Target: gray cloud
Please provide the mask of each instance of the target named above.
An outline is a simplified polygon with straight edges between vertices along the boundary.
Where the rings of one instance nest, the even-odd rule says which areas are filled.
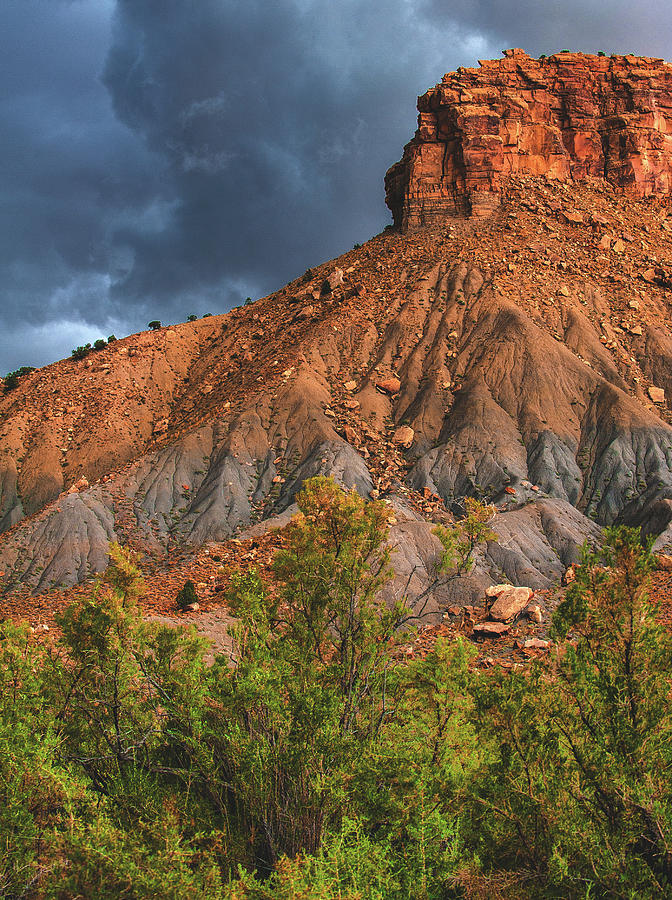
[[[496,41],[503,47],[517,46],[534,55],[568,49],[585,52],[632,53],[670,58],[672,51],[672,27],[668,0],[653,0],[640,4],[625,0],[527,0],[425,0],[420,7],[421,14],[430,22],[440,24],[450,21],[456,22],[468,32],[476,29],[492,44]]]
[[[152,317],[174,322],[192,312],[223,311],[246,296],[266,294],[307,268],[371,236],[389,222],[383,194],[382,176],[414,131],[416,97],[449,70],[516,45],[536,54],[564,48],[617,50],[668,55],[672,30],[662,1],[640,9],[616,0],[588,4],[457,0],[280,0],[276,4],[222,0],[4,0],[0,25],[7,49],[0,58],[0,235],[0,371],[24,364],[45,363],[94,336],[138,330]]]

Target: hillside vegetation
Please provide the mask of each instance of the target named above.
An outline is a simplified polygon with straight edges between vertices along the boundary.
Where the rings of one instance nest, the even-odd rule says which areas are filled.
[[[406,662],[400,648],[415,617],[402,601],[391,607],[379,598],[394,565],[385,541],[390,513],[387,505],[344,492],[329,479],[310,479],[299,496],[299,511],[275,556],[272,584],[252,569],[234,574],[227,599],[237,616],[234,657],[207,662],[205,641],[194,632],[145,622],[139,613],[142,577],[131,552],[113,546],[110,566],[92,593],[61,614],[57,639],[5,621],[0,630],[0,893],[7,898],[276,898],[631,897],[672,896],[671,727],[672,640],[657,623],[646,589],[654,558],[633,529],[610,528],[600,552],[584,551],[582,564],[553,620],[557,651],[543,661],[507,672],[475,670],[469,641],[439,642],[425,659]],[[487,536],[476,505],[465,520],[440,532],[446,572],[469,566],[471,549]]]

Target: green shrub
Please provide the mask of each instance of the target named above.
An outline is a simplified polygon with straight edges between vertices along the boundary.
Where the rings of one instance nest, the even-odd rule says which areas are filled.
[[[88,344],[78,346],[71,351],[71,357],[76,360],[82,360],[91,352],[92,348],[90,343],[86,343]]]
[[[5,622],[0,627],[0,895],[4,897],[21,897],[28,893],[38,875],[56,835],[66,828],[77,789],[74,778],[57,762],[61,744],[54,712],[43,689],[44,660],[27,626]]]
[[[13,390],[18,386],[20,378],[34,371],[34,367],[24,366],[18,369],[8,373],[3,380],[4,388],[5,392]]]
[[[161,322],[158,320],[153,320],[148,323],[148,328],[151,330],[159,330],[162,326],[161,327]]]
[[[180,609],[184,609],[190,605],[198,602],[198,598],[193,581],[187,580],[176,596],[176,601],[177,605]]]
[[[491,758],[482,776],[472,787],[471,819],[479,824],[470,837],[483,862],[492,867],[537,873],[544,886],[543,896],[667,896],[672,886],[672,778],[672,717],[668,708],[672,686],[672,639],[656,619],[656,608],[648,601],[647,584],[653,562],[649,548],[641,545],[638,531],[624,528],[607,528],[604,548],[596,553],[586,549],[576,578],[554,617],[554,633],[562,643],[554,665],[536,665],[529,671],[481,679],[475,690],[477,727],[481,745],[490,749]]]
[[[158,897],[180,900],[187,897],[214,900],[223,896],[222,879],[214,857],[203,852],[197,841],[185,840],[180,821],[169,812],[158,813],[151,829],[132,829],[121,826],[106,812],[98,810],[86,827],[80,827],[64,835],[57,846],[58,852],[68,865],[57,868],[50,884],[51,895],[60,898],[94,898],[98,900],[117,900],[122,897],[137,900],[154,900]]]
[[[0,624],[0,895],[7,898],[152,897],[245,900],[490,897],[663,897],[672,894],[672,638],[657,620],[646,590],[654,560],[633,529],[609,528],[601,551],[584,550],[582,563],[552,621],[556,652],[524,668],[478,670],[469,640],[439,640],[422,656],[405,661],[413,619],[404,596],[389,606],[380,595],[392,574],[388,530],[390,510],[320,478],[308,480],[298,497],[299,513],[288,527],[274,561],[272,584],[251,569],[233,575],[227,597],[236,618],[232,652],[206,664],[206,643],[192,630],[144,622],[141,612],[142,581],[134,554],[112,545],[109,568],[93,589],[58,617],[58,634],[38,637],[25,625]],[[491,534],[488,507],[473,502],[460,522],[439,530],[445,578],[468,570],[475,548]]]
[[[107,345],[106,341],[103,339],[98,339],[94,342],[93,346],[93,350],[98,351],[104,349]]]

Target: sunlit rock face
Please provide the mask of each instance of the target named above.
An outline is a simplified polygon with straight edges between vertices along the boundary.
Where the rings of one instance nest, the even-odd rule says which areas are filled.
[[[386,175],[386,201],[398,226],[405,230],[439,224],[448,215],[489,215],[499,204],[506,179],[510,174],[543,176],[561,181],[603,179],[614,188],[637,197],[670,192],[672,184],[672,65],[660,59],[630,56],[600,56],[575,53],[561,53],[535,60],[519,49],[505,51],[504,59],[481,61],[479,68],[459,68],[418,99],[418,130],[406,147],[402,158]]]

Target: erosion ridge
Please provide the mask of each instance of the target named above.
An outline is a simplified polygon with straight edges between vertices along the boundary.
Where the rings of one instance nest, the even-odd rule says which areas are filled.
[[[521,49],[504,50],[504,59],[480,61],[479,68],[459,68],[418,99],[418,130],[400,160],[386,175],[386,199],[396,224],[406,229],[439,223],[447,214],[488,215],[499,202],[503,183],[510,174],[544,175],[559,180],[603,179],[630,196],[667,195],[672,187],[672,65],[660,59],[630,56],[608,56],[563,52],[534,60]]]
[[[604,178],[575,181],[520,174],[500,180],[498,204],[488,217],[452,217],[406,233],[389,229],[360,247],[306,273],[276,293],[226,314],[127,337],[80,361],[64,360],[25,376],[0,401],[0,563],[3,612],[43,618],[106,563],[108,542],[117,538],[141,551],[148,574],[148,610],[166,615],[184,578],[193,573],[208,615],[215,617],[222,585],[221,561],[269,555],[274,539],[269,527],[286,522],[301,484],[307,476],[327,473],[366,496],[384,497],[395,510],[391,535],[398,578],[388,590],[418,596],[431,577],[440,549],[432,527],[458,513],[463,496],[486,497],[496,504],[495,541],[487,545],[469,577],[434,590],[428,609],[435,626],[482,598],[485,585],[506,580],[535,589],[545,617],[545,595],[578,557],[578,547],[610,522],[643,523],[663,548],[672,538],[672,346],[670,313],[672,208],[668,194],[632,197]]]

